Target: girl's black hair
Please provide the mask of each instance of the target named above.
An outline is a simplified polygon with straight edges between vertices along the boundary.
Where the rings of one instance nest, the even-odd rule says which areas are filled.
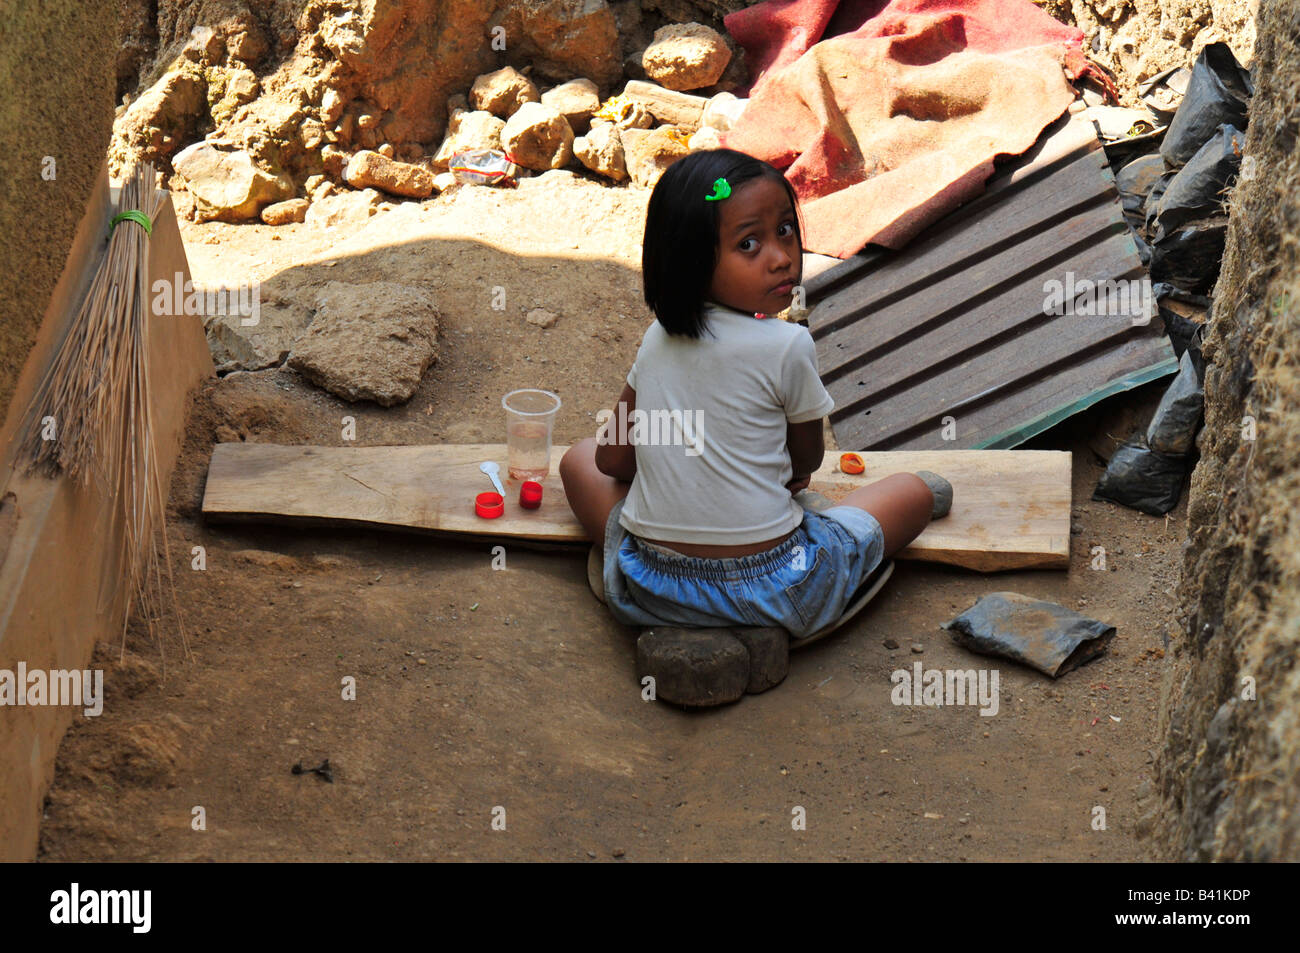
[[[645,302],[668,333],[699,339],[705,326],[703,307],[720,254],[719,237],[720,205],[727,200],[709,201],[716,178],[725,177],[734,192],[740,185],[755,178],[770,177],[782,183],[787,192],[796,216],[796,236],[802,249],[802,231],[796,194],[781,172],[767,162],[734,150],[722,148],[691,153],[669,166],[655,186],[648,205],[643,244],[642,272]]]

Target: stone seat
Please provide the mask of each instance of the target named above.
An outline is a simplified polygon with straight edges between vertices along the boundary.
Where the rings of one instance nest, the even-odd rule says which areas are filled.
[[[892,574],[895,565],[891,559],[882,563],[855,591],[843,613],[834,623],[802,639],[792,640],[785,629],[778,627],[733,627],[711,628],[658,627],[643,629],[637,640],[637,677],[643,684],[646,677],[654,678],[654,698],[689,707],[709,707],[735,702],[745,694],[756,694],[779,684],[788,674],[790,650],[806,646],[834,632],[872,600]],[[595,596],[604,604],[602,547],[594,544],[589,551],[587,570],[589,584]]]

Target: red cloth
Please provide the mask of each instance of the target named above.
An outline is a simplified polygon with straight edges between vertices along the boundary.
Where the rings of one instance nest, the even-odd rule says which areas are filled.
[[[930,223],[981,192],[998,155],[1017,155],[1028,149],[1045,127],[1062,114],[1076,95],[1065,79],[1096,73],[1081,54],[1082,32],[1058,22],[1027,0],[771,0],[726,16],[724,23],[752,63],[750,101],[738,124],[721,138],[722,145],[759,157],[784,170],[802,201],[805,249],[844,258],[873,242],[898,249]]]

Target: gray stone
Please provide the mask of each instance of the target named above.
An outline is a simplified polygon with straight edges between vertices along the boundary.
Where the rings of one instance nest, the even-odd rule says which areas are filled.
[[[749,683],[749,653],[744,644],[726,628],[694,629],[661,627],[643,630],[637,641],[637,679],[649,676],[655,679],[655,694],[657,699],[688,707],[709,707],[735,702],[743,696]]]
[[[950,510],[953,500],[953,488],[948,480],[930,471],[917,471],[915,475],[921,478],[931,490],[934,498],[931,519],[937,519],[947,515]]]
[[[315,384],[349,401],[372,400],[385,407],[407,401],[419,386],[424,371],[435,361],[438,314],[425,291],[409,286],[384,282],[356,285],[330,281],[317,301],[316,315],[306,333],[294,342],[288,364]]]
[[[745,693],[756,694],[765,691],[781,683],[787,676],[789,669],[789,633],[782,627],[738,627],[731,630],[732,635],[745,645],[749,658],[749,676]]]

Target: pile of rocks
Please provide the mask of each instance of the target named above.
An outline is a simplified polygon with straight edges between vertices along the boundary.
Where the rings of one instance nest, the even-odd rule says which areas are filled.
[[[699,23],[661,28],[643,56],[644,71],[657,82],[630,80],[621,93],[602,105],[595,82],[581,77],[540,92],[529,77],[509,66],[477,77],[467,96],[452,97],[448,104],[450,119],[448,135],[432,160],[432,168],[443,173],[454,154],[469,149],[501,149],[523,168],[541,172],[577,164],[614,181],[630,180],[638,186],[651,188],[668,165],[691,151],[718,147],[720,134],[730,129],[747,103],[724,91],[707,98],[686,91],[715,85],[730,61],[731,51],[720,35]]]
[[[448,168],[452,155],[469,148],[505,151],[526,174],[567,167],[590,170],[613,181],[651,188],[668,165],[693,149],[712,148],[745,106],[729,92],[744,76],[743,62],[723,35],[701,23],[670,24],[640,35],[638,52],[619,62],[622,11],[597,2],[581,24],[584,44],[567,43],[532,55],[527,66],[464,73],[471,60],[447,62],[445,72],[412,80],[401,64],[418,52],[396,34],[350,10],[356,3],[346,0],[334,15],[310,8],[293,58],[267,76],[253,71],[265,50],[219,30],[199,26],[140,96],[119,110],[109,160],[116,174],[133,158],[144,158],[174,175],[171,187],[191,193],[193,219],[274,224],[363,220],[392,200],[428,198],[456,183]],[[446,98],[446,126],[434,119],[441,101],[427,98],[452,92],[472,77],[469,89]],[[400,6],[413,16],[424,9],[417,0],[402,0]],[[627,75],[623,90],[602,103],[602,91],[614,92]],[[515,33],[537,34],[530,20]]]

